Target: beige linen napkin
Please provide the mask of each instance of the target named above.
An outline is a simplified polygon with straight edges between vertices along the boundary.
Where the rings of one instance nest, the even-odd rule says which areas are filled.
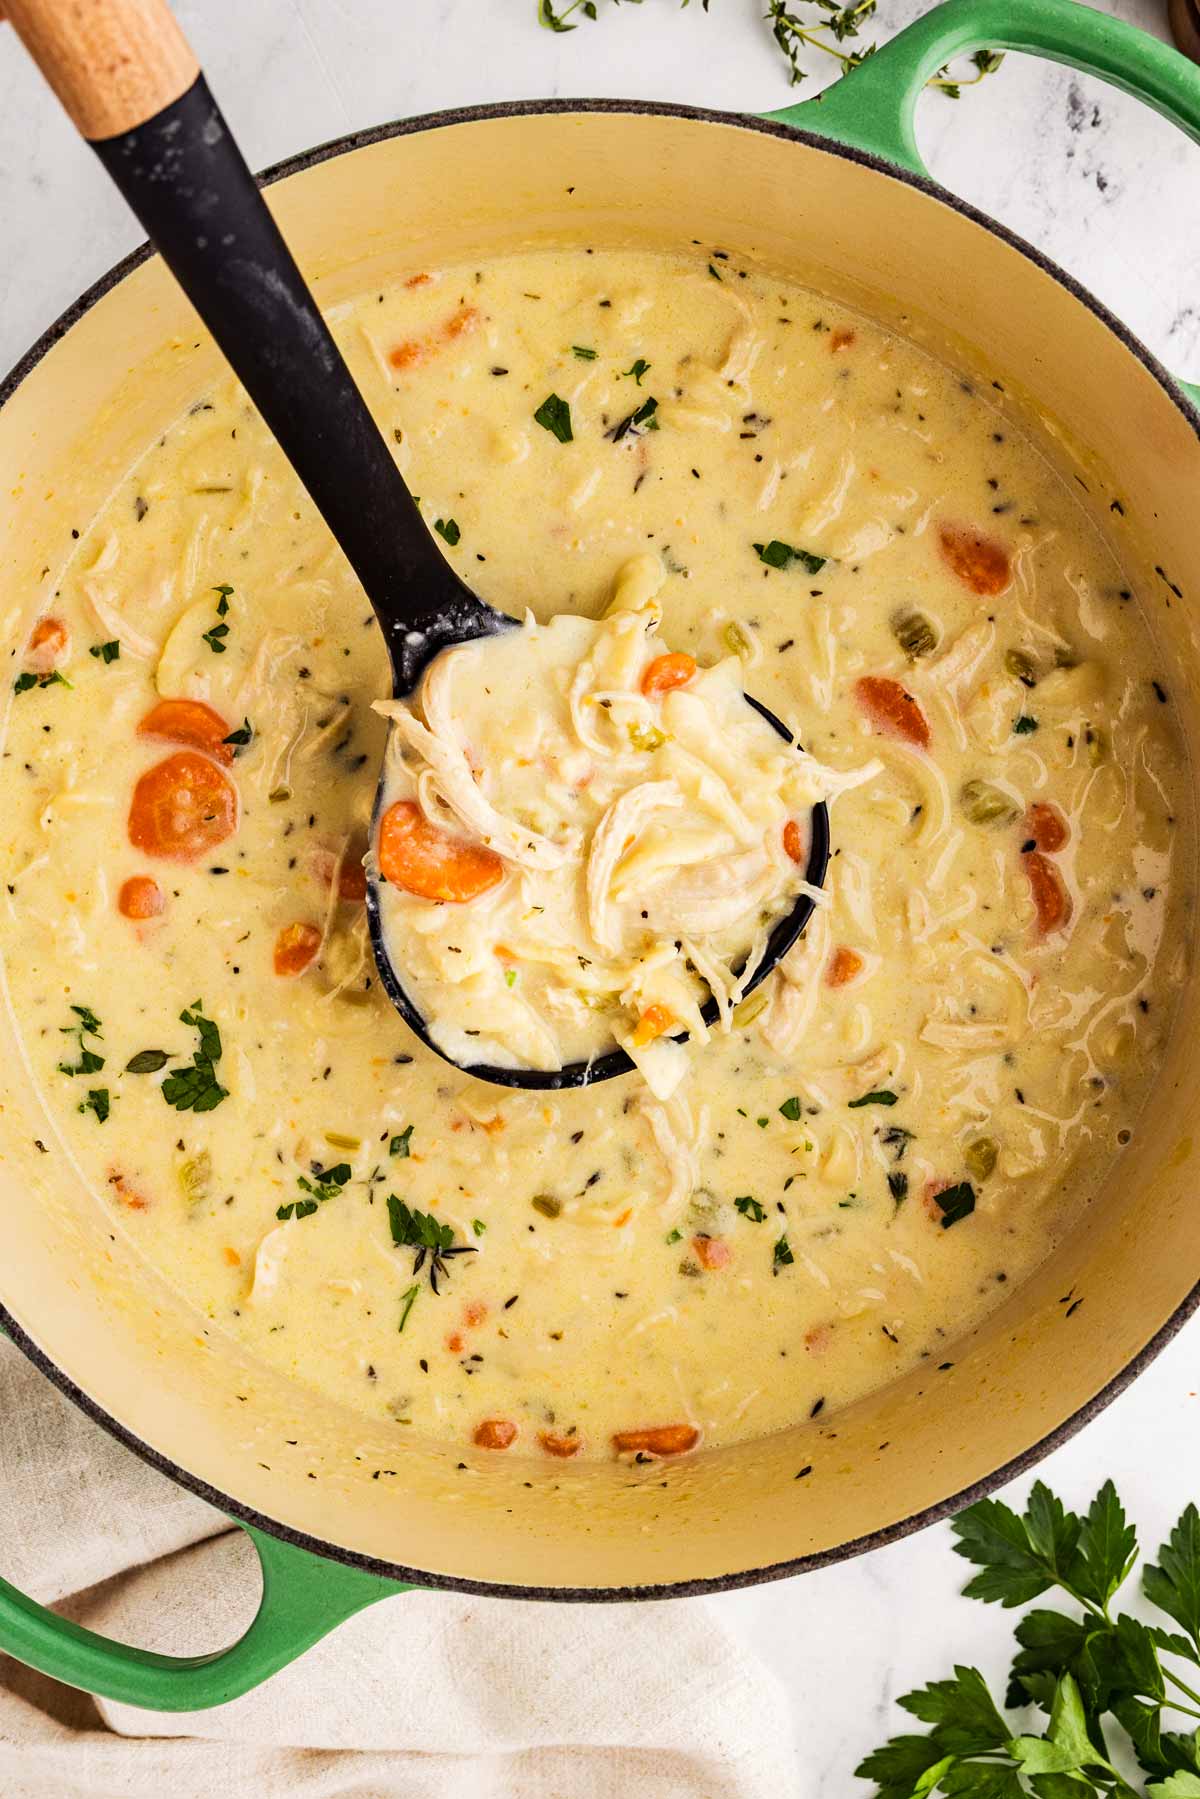
[[[381,1603],[356,1616],[259,1689],[221,1708],[192,1714],[155,1714],[77,1694],[0,1657],[0,1794],[5,1799],[361,1799],[741,1799],[781,1799],[801,1792],[786,1698],[772,1676],[739,1646],[702,1600],[611,1606],[557,1605],[413,1592]],[[0,1339],[0,1575],[92,1629],[169,1653],[194,1653],[223,1645],[245,1629],[257,1601],[256,1557],[248,1540],[222,1516],[142,1463],[65,1401],[13,1347]]]

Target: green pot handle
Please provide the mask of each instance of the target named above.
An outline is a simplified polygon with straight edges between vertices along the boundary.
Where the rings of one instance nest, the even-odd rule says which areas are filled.
[[[849,76],[807,101],[764,116],[880,157],[916,175],[928,178],[912,128],[916,103],[928,80],[950,59],[985,47],[1034,53],[1098,77],[1143,101],[1200,142],[1200,69],[1170,47],[1137,28],[1070,0],[947,0],[894,37]],[[1195,404],[1200,404],[1200,387],[1181,380],[1176,383]]]
[[[226,1649],[192,1657],[172,1657],[115,1642],[63,1619],[0,1579],[0,1650],[68,1685],[127,1704],[160,1711],[193,1711],[219,1705],[240,1696],[298,1657],[329,1631],[369,1604],[412,1588],[362,1570],[332,1562],[248,1526],[242,1526],[255,1544],[262,1569],[263,1593],[257,1616],[241,1639]]]

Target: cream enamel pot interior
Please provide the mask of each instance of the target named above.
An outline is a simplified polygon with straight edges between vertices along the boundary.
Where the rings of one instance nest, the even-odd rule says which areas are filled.
[[[562,1599],[672,1595],[792,1574],[905,1534],[1028,1464],[1120,1389],[1190,1313],[1200,1294],[1195,1226],[1194,1053],[1200,998],[1191,982],[1142,1128],[1079,1233],[972,1336],[867,1401],[789,1433],[674,1464],[547,1466],[443,1447],[399,1446],[382,1424],[335,1410],[234,1355],[147,1269],[115,1256],[105,1217],[55,1148],[7,1016],[1,1025],[4,1128],[0,1151],[0,1323],[66,1393],[148,1459],[253,1529],[265,1566],[265,1602],[247,1638],[222,1654],[179,1663],[91,1638],[0,1584],[0,1647],[72,1683],[143,1704],[180,1709],[216,1703],[252,1686],[365,1603],[414,1584]],[[824,98],[763,121],[640,103],[545,103],[452,114],[385,127],[311,153],[272,175],[271,203],[323,306],[334,305],[415,258],[435,263],[548,241],[671,246],[710,241],[861,305],[1005,385],[1087,483],[1114,534],[1160,573],[1151,616],[1174,693],[1200,693],[1200,641],[1191,608],[1200,573],[1193,514],[1200,481],[1200,422],[1188,393],[1067,277],[924,177],[911,134],[912,107],[923,82],[949,55],[984,44],[1039,50],[1126,85],[1200,137],[1200,70],[1129,28],[1060,0],[949,0]],[[9,641],[20,643],[73,521],[89,517],[136,455],[211,377],[218,355],[158,260],[136,254],[52,328],[6,382],[0,414],[0,567],[9,603],[26,602]]]

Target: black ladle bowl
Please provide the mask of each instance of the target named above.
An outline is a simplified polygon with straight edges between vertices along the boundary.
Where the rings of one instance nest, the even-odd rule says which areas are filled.
[[[136,127],[92,145],[233,368],[349,560],[376,614],[388,649],[395,698],[411,697],[431,659],[448,647],[516,628],[517,621],[484,603],[459,579],[434,541],[203,78],[200,74],[181,96]],[[608,1079],[633,1067],[624,1051],[550,1071],[477,1065],[464,1070],[486,1081],[523,1088],[558,1089]],[[387,952],[376,884],[369,876],[366,899],[371,942],[383,989],[412,1030],[440,1055]],[[747,991],[760,984],[797,939],[811,916],[814,901],[806,893],[774,929]],[[818,888],[824,880],[829,853],[828,809],[821,803],[813,809],[806,881]],[[793,736],[771,712],[754,700],[750,702],[790,744]],[[707,1023],[716,1022],[717,1006],[711,999],[702,1011]]]

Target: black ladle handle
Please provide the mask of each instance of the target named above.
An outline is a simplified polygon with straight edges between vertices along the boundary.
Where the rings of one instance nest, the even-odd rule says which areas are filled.
[[[483,610],[439,552],[165,0],[0,0],[12,23],[229,361],[341,546],[381,619],[399,678],[406,659],[397,652],[406,627],[442,614],[448,626],[465,611]]]

